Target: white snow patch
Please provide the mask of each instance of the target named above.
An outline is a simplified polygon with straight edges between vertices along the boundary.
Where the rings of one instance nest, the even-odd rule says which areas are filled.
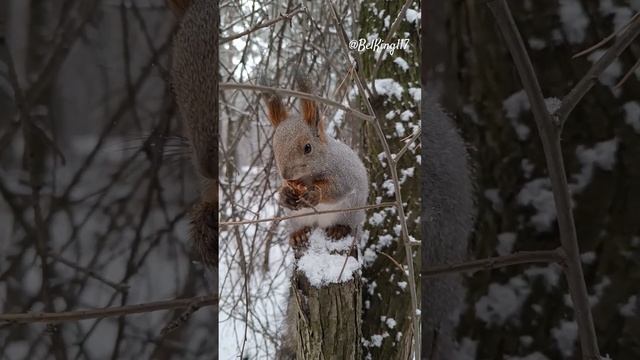
[[[407,62],[407,61],[400,57],[396,57],[393,62],[397,65],[404,71],[408,71],[409,67],[409,65]]]
[[[345,250],[349,248],[354,238],[349,236],[337,242],[327,238],[325,232],[320,229],[315,229],[311,234],[309,238],[309,247],[305,254],[297,261],[297,269],[304,273],[312,286],[317,287],[333,283],[347,282],[352,279],[354,274],[360,269],[360,264],[354,257],[334,254],[332,252],[338,250]],[[341,277],[339,278],[341,272]]]
[[[497,235],[498,244],[496,248],[496,252],[501,256],[507,255],[511,253],[516,240],[516,234],[512,232],[504,232]]]
[[[381,187],[386,190],[386,195],[390,197],[393,197],[395,194],[395,187],[392,179],[387,179],[382,183]]]
[[[384,211],[380,211],[372,214],[369,219],[369,224],[374,226],[378,226],[382,224],[386,216],[386,214]]]
[[[571,187],[574,192],[580,192],[589,184],[592,178],[594,170],[597,167],[606,171],[611,171],[616,163],[616,154],[618,147],[619,140],[616,138],[601,142],[595,144],[593,148],[587,148],[581,145],[577,146],[576,151],[576,155],[582,166],[580,173],[574,175],[571,177],[575,180],[575,184],[571,184]]]
[[[535,170],[535,165],[527,158],[523,158],[521,161],[521,168],[524,174],[525,178],[529,179],[532,175],[534,168]]]
[[[403,121],[409,121],[413,116],[414,118],[415,113],[409,110],[404,110],[400,115],[400,119]]]
[[[389,97],[395,97],[400,101],[402,97],[403,88],[400,84],[393,79],[389,78],[379,79],[374,80],[374,86],[377,93],[381,95],[385,95]]]
[[[410,95],[413,99],[416,104],[419,104],[421,101],[421,88],[411,87],[408,90],[408,91]]]
[[[530,110],[530,104],[524,89],[514,93],[508,97],[503,102],[503,108],[506,114],[506,116],[510,121],[517,135],[519,140],[523,141],[527,139],[530,133],[530,128],[519,121],[519,117],[521,113]]]
[[[396,328],[394,327],[398,324],[397,323],[393,318],[387,318],[386,321],[385,320],[387,326],[391,329]]]
[[[379,335],[375,334],[377,335],[372,335],[371,340],[371,345],[376,347],[380,347],[382,344],[383,339],[382,335]]]
[[[551,330],[552,335],[555,340],[557,344],[558,348],[564,357],[569,358],[573,355],[576,341],[577,337],[577,325],[575,321],[571,321],[561,320],[559,325]]]
[[[586,252],[580,255],[582,263],[589,265],[594,263],[593,262],[596,260],[596,256],[595,252],[591,251],[590,252]]]
[[[532,336],[528,335],[524,335],[519,338],[520,342],[523,346],[528,347],[533,343],[534,339]]]
[[[560,107],[561,103],[561,100],[555,97],[550,97],[544,99],[545,104],[548,111],[551,114],[555,113]]]
[[[548,291],[557,286],[562,272],[561,268],[556,264],[551,264],[544,267],[533,267],[525,270],[525,275],[530,278],[541,277],[544,279],[545,286]]]
[[[619,311],[622,316],[627,317],[632,317],[636,315],[638,308],[638,299],[636,295],[634,295],[629,298],[627,302],[619,307]]]
[[[578,0],[560,0],[559,14],[563,30],[569,42],[573,44],[578,44],[583,42],[585,38],[587,28],[589,24],[589,19],[586,15],[584,10]]]
[[[405,16],[407,21],[411,23],[416,23],[421,17],[421,13],[413,9],[407,9],[406,12]]]
[[[395,131],[397,136],[400,137],[404,137],[405,135],[405,129],[403,123],[399,122],[396,122],[395,125]]]
[[[625,123],[633,127],[634,131],[640,135],[640,103],[635,101],[631,101],[624,104],[623,108],[625,115]]]
[[[533,226],[540,232],[549,231],[556,218],[557,214],[554,202],[554,198],[551,189],[549,178],[538,178],[526,183],[517,196],[518,203],[524,206],[531,206],[537,211],[530,219]]]
[[[380,235],[378,238],[378,242],[377,244],[379,249],[382,249],[389,246],[393,242],[393,238],[391,235],[385,234],[387,235]]]
[[[610,285],[611,281],[609,277],[605,276],[604,276],[600,282],[593,287],[594,291],[594,294],[589,296],[588,298],[590,306],[594,306],[598,304],[604,293],[604,289]]]
[[[622,74],[622,65],[620,61],[616,59],[608,66],[598,78],[599,82],[603,84],[608,86],[613,89],[617,82],[617,78]],[[606,53],[607,49],[597,49],[586,58],[593,63],[595,63]]]
[[[615,31],[619,30],[629,22],[633,14],[632,10],[626,6],[618,7],[620,6],[615,6],[612,0],[601,0],[599,9],[602,15],[606,16],[613,15],[613,23]]]
[[[541,50],[545,48],[546,46],[547,45],[545,40],[539,38],[531,37],[530,39],[529,37],[528,43],[531,49],[536,50]]]
[[[415,172],[415,168],[413,167],[408,167],[410,168],[402,169],[400,170],[401,174],[401,176],[399,180],[400,185],[404,184],[408,178],[413,177]]]
[[[488,294],[480,298],[475,305],[475,311],[477,316],[486,323],[492,325],[503,325],[510,317],[519,313],[523,304],[530,292],[530,287],[521,276],[516,276],[510,280],[508,284],[500,284],[496,283],[490,284]]]
[[[484,192],[484,197],[491,202],[493,210],[498,211],[498,212],[502,210],[503,204],[502,199],[501,199],[499,194],[499,190],[495,188],[490,188],[492,189],[486,189]]]

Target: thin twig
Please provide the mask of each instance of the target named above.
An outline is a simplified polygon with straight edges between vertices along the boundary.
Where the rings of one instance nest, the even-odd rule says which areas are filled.
[[[58,262],[78,271],[107,285],[115,290],[119,292],[126,292],[129,288],[129,284],[119,284],[109,280],[98,274],[94,271],[90,269],[85,268],[66,259],[56,254],[49,252],[48,256],[56,262]]]
[[[619,89],[628,79],[632,75],[636,72],[636,70],[640,68],[640,57],[636,62],[628,71],[619,82],[615,85],[614,89]]]
[[[625,31],[629,26],[640,14],[640,12],[638,12],[623,26],[616,30],[611,34],[594,45],[586,49],[579,52],[571,57],[574,59],[580,57],[593,51],[599,48],[606,43],[615,37],[623,31]]]
[[[391,256],[386,253],[381,251],[378,251],[376,252],[384,256],[390,260],[400,271],[400,272],[404,274],[408,277],[405,270],[400,263]],[[413,281],[413,279],[409,279],[409,281]]]
[[[562,128],[566,120],[571,112],[579,102],[596,82],[598,78],[608,67],[630,44],[640,33],[640,16],[636,17],[634,15],[634,19],[627,28],[616,40],[613,46],[607,50],[605,54],[598,59],[591,67],[583,77],[569,93],[563,98],[560,106],[557,111],[553,114],[556,118],[558,125]]]
[[[337,282],[340,282],[341,278],[351,253],[355,250],[358,236],[358,233],[357,228],[353,236],[352,242],[350,245],[349,249],[349,253],[347,253],[345,257],[345,261],[343,263],[341,270],[337,279]]]
[[[563,265],[565,261],[565,256],[561,247],[554,250],[523,251],[508,255],[470,261],[456,264],[433,266],[427,267],[421,271],[423,278],[430,277],[434,277],[448,274],[465,272],[466,273],[473,273],[482,270],[489,270],[497,268],[521,264],[538,263],[551,263],[555,262]]]
[[[284,20],[288,20],[292,19],[294,15],[305,10],[305,8],[300,5],[290,12],[286,14],[282,14],[277,18],[270,20],[261,22],[253,27],[245,31],[232,35],[228,37],[224,37],[220,39],[220,44],[224,44],[257,31],[258,30],[267,27],[276,23]]]
[[[161,330],[160,335],[165,336],[174,331],[180,327],[188,321],[192,314],[202,307],[201,303],[200,303],[198,298],[196,298],[179,317],[170,322]]]
[[[394,163],[394,166],[398,161],[402,156],[415,141],[417,140],[421,133],[421,127],[419,126],[415,132],[411,135],[408,137],[407,142],[399,152],[391,159]]]
[[[220,221],[219,226],[233,226],[259,223],[266,222],[279,221],[308,216],[323,214],[345,212],[350,212],[385,207],[392,207],[398,205],[394,202],[384,202],[384,203],[369,205],[358,207],[348,208],[342,209],[328,210],[313,212],[302,214],[290,215],[286,216],[263,219],[252,220],[221,222]]]
[[[134,314],[146,313],[158,311],[189,307],[195,304],[199,307],[217,305],[217,296],[211,295],[209,296],[201,296],[190,298],[177,299],[153,302],[131,305],[65,312],[55,312],[49,313],[43,312],[8,314],[0,314],[0,322],[21,323],[55,323],[112,317],[117,317]]]
[[[250,90],[269,93],[273,93],[307,99],[323,103],[340,109],[353,116],[368,121],[374,120],[374,116],[369,116],[335,101],[321,97],[316,95],[293,90],[277,88],[259,85],[232,83],[220,83],[219,86],[221,90]]]
[[[505,0],[493,0],[488,4],[496,20],[511,54],[529,100],[541,140],[546,161],[557,213],[557,219],[562,246],[566,255],[566,276],[572,301],[573,301],[583,359],[600,359],[598,344],[594,326],[582,267],[571,205],[571,197],[567,182],[566,173],[560,143],[560,130],[555,123],[545,104],[544,97],[534,70],[517,27]],[[564,109],[560,114],[564,114],[565,118],[592,85],[581,85],[582,81],[571,91],[567,101],[563,101]],[[610,51],[595,64],[604,64],[606,55],[614,56],[615,52]],[[632,29],[619,38],[618,46],[625,41]],[[595,66],[588,72],[593,76],[599,74]],[[640,32],[640,20],[631,27]]]

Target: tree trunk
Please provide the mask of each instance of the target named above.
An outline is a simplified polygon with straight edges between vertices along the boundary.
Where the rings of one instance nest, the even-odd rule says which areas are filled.
[[[363,333],[364,355],[372,359],[407,359],[411,357],[414,334],[411,313],[418,310],[413,308],[408,282],[415,282],[419,308],[420,290],[418,274],[420,267],[420,248],[414,248],[413,259],[407,259],[400,231],[400,222],[395,208],[373,209],[368,214],[367,219],[383,219],[365,223],[365,229],[368,233],[363,268],[363,279],[366,290],[363,294]],[[407,49],[398,49],[384,57],[376,73],[377,55],[372,49],[362,52],[362,69],[358,70],[371,89],[376,80],[397,85],[402,90],[398,97],[385,92],[380,84],[375,88],[379,95],[369,98],[392,153],[398,153],[404,144],[403,139],[411,135],[420,122],[419,101],[414,95],[420,89],[419,74],[420,49],[418,21],[409,22],[406,15],[401,18],[400,26],[391,38],[390,43],[403,39],[409,39]],[[401,178],[401,190],[409,235],[420,240],[419,218],[421,211],[418,153],[419,145],[407,151],[398,162],[398,173]],[[380,156],[383,152],[382,144],[371,124],[365,124],[362,135],[365,145],[371,186],[369,203],[396,201],[395,194],[389,190],[391,178],[387,160],[381,165]],[[370,34],[377,34],[379,39],[385,39],[390,27],[400,12],[405,1],[376,0],[363,2],[360,8],[359,20],[360,30],[356,39],[367,39]],[[406,268],[407,261],[414,261],[415,278],[408,278]],[[413,1],[408,8],[419,13],[419,1]],[[403,69],[401,59],[409,66]]]
[[[295,318],[295,329],[289,333],[295,335],[296,351],[296,359],[301,360],[336,359],[361,359],[361,293],[362,283],[359,275],[347,282],[323,286],[318,288],[311,285],[305,275],[297,270],[292,279],[294,291],[290,310]]]

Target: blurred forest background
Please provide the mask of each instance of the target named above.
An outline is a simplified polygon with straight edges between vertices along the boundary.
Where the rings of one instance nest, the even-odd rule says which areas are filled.
[[[341,45],[328,2],[265,1],[241,2],[221,7],[221,27],[223,34],[220,51],[221,92],[220,187],[220,222],[265,219],[285,215],[276,200],[275,194],[281,184],[271,152],[272,127],[266,117],[259,92],[254,89],[225,90],[224,83],[240,83],[293,89],[295,71],[301,71],[313,86],[315,95],[330,99],[367,114],[352,77],[354,60],[349,60]],[[264,222],[255,224],[220,226],[220,358],[233,359],[241,355],[251,359],[273,359],[284,334],[284,319],[293,259],[284,222]],[[404,140],[416,131],[420,120],[418,110],[420,96],[419,73],[419,3],[415,1],[346,1],[332,1],[349,39],[384,39],[389,43],[402,39],[409,39],[407,49],[365,51],[356,55],[361,63],[360,76],[373,93],[369,95],[392,152],[397,153],[405,144]],[[400,225],[394,207],[370,210],[364,238],[363,277],[363,338],[364,354],[373,359],[407,358],[413,336],[410,314],[412,310],[407,281],[417,281],[406,276],[406,257],[400,238]],[[394,192],[381,145],[371,125],[334,107],[320,105],[327,132],[354,148],[363,159],[369,171],[371,184],[369,204],[394,201]],[[420,203],[418,181],[419,145],[412,143],[398,167],[410,234],[417,240]],[[298,101],[292,97],[285,100],[294,115],[298,110]],[[247,36],[228,41],[225,37],[249,31]],[[416,247],[414,263],[419,270],[419,255]],[[267,27],[255,29],[272,20],[280,20]]]
[[[197,197],[197,184],[176,114],[168,77],[170,41],[177,21],[162,0],[81,0],[47,1],[4,0],[0,2],[0,313],[11,313],[65,311],[132,304],[209,294],[214,291],[188,240],[188,210]],[[188,322],[164,337],[159,332],[183,311],[162,311],[122,317],[74,321],[52,326],[41,324],[19,325],[0,322],[0,359],[65,359],[212,358],[218,344],[210,338],[217,325],[211,322],[210,306],[194,313]]]
[[[478,258],[508,254],[520,250],[553,249],[559,245],[555,210],[541,145],[523,88],[505,43],[486,4],[480,1],[430,2],[426,29],[428,40],[424,50],[430,81],[439,89],[444,107],[454,115],[470,147],[476,175],[478,214],[476,230],[471,240],[470,253]],[[578,105],[566,123],[562,143],[574,208],[578,239],[601,353],[617,360],[640,359],[640,144],[640,68],[620,85],[625,75],[640,58],[640,43],[638,39],[604,72],[596,85]],[[467,278],[466,308],[462,309],[458,327],[459,359],[578,359],[577,330],[565,279],[560,268],[554,265],[517,266],[477,273]],[[562,0],[540,1],[508,1],[546,97],[561,99],[612,43],[607,43],[583,56],[573,57],[623,27],[640,9],[638,0]]]

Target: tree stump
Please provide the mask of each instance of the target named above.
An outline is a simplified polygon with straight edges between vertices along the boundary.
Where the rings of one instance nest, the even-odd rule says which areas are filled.
[[[336,359],[360,359],[362,355],[361,344],[362,285],[360,274],[360,265],[354,257],[346,255],[348,251],[341,254],[325,249],[319,252],[318,247],[313,245],[297,260],[292,277],[292,293],[289,314],[291,328],[289,332],[294,339],[296,359],[301,360]],[[340,241],[346,244],[352,241],[349,237]],[[315,234],[311,237],[313,243]]]

